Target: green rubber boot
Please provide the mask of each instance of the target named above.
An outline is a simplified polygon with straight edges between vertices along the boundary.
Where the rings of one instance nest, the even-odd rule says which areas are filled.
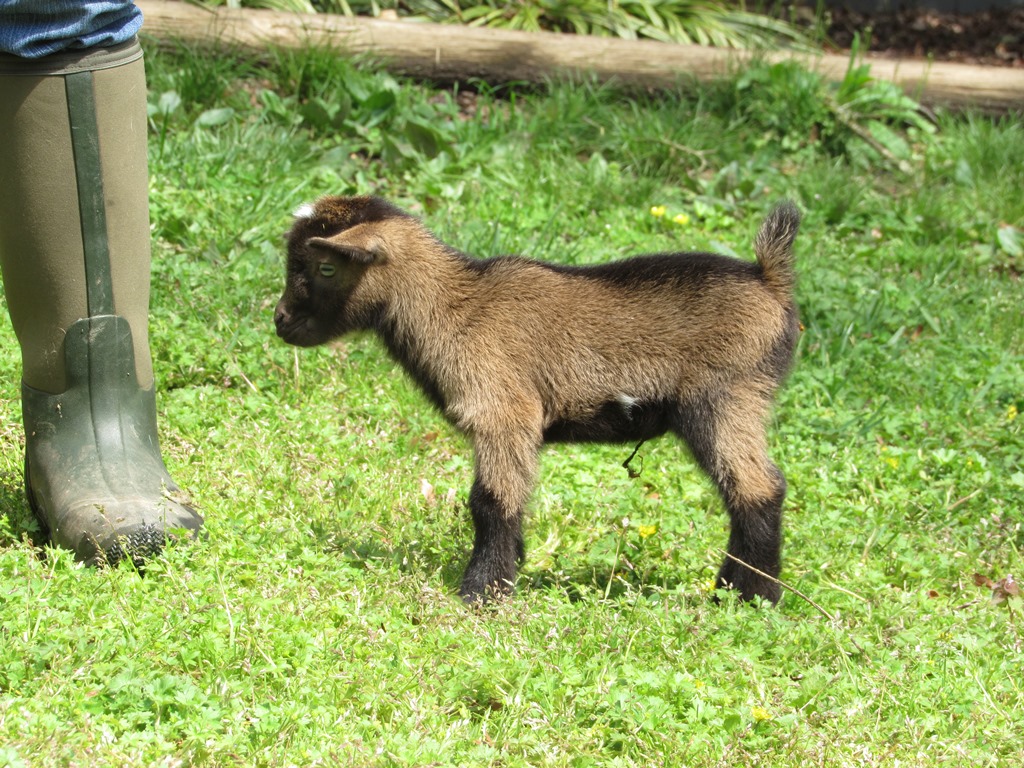
[[[0,256],[6,300],[23,359],[22,401],[26,441],[25,476],[28,501],[55,545],[72,550],[78,559],[92,564],[113,563],[127,557],[139,564],[162,548],[168,536],[194,536],[203,522],[167,473],[158,445],[154,381],[148,343],[148,314],[150,277],[145,76],[140,46],[135,42],[112,48],[60,54],[33,61],[0,55]]]

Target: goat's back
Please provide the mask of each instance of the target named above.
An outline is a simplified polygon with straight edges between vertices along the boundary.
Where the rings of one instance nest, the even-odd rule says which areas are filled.
[[[591,267],[562,267],[516,258],[500,258],[476,264],[478,290],[465,316],[471,319],[463,332],[476,359],[466,362],[473,367],[486,366],[508,383],[525,376],[554,397],[581,400],[582,392],[591,390],[598,401],[621,393],[638,398],[676,396],[688,389],[698,389],[718,375],[736,376],[765,370],[767,361],[791,358],[795,314],[759,276],[759,265],[712,254],[657,254]]]

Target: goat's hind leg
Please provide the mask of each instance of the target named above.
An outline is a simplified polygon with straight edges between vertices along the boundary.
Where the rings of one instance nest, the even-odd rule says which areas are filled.
[[[522,527],[523,508],[532,488],[540,439],[528,434],[507,435],[497,438],[479,434],[475,436],[476,474],[469,501],[475,532],[474,546],[460,589],[461,596],[468,603],[483,602],[513,592],[518,563],[525,557]]]
[[[765,421],[770,403],[753,388],[737,388],[731,392],[683,408],[679,432],[690,446],[697,461],[718,487],[730,517],[731,527],[726,557],[717,576],[717,586],[736,589],[744,601],[759,596],[775,604],[781,596],[781,589],[776,580],[780,571],[782,505],[786,491],[785,478],[766,453]]]

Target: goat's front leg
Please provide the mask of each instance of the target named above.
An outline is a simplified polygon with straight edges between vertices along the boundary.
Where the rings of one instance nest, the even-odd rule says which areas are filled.
[[[531,491],[535,474],[540,438],[533,430],[495,434],[475,434],[476,475],[469,501],[475,532],[473,551],[463,579],[460,594],[467,603],[483,602],[513,592],[518,563],[524,556],[522,527],[523,509]]]

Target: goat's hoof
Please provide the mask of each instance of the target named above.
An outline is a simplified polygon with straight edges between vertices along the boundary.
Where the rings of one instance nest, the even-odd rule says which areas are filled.
[[[460,590],[460,597],[469,606],[478,607],[495,604],[509,597],[514,591],[511,582],[503,580],[486,582],[482,585],[464,582]]]
[[[772,605],[776,605],[781,597],[782,589],[778,582],[756,573],[741,565],[730,560],[724,564],[716,580],[716,588],[727,589],[738,591],[741,601],[750,602],[759,597]]]

